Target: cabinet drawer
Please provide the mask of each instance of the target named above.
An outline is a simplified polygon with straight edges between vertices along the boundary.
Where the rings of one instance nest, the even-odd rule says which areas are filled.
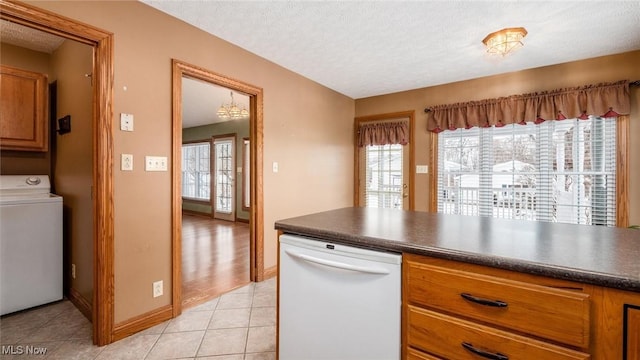
[[[589,348],[589,295],[575,291],[564,290],[485,275],[424,264],[413,261],[406,261],[405,282],[406,296],[409,304],[417,304],[504,327],[558,342],[582,348]]]
[[[590,359],[590,355],[576,351],[522,336],[517,335],[420,308],[408,306],[408,320],[407,339],[408,345],[428,352],[444,358],[462,360],[466,359],[475,360],[487,357],[478,356],[463,346],[464,343],[478,351],[503,355],[505,360],[510,359],[563,360]]]
[[[407,355],[406,360],[440,360],[442,359],[422,352],[418,350],[411,348],[410,347],[407,351]]]

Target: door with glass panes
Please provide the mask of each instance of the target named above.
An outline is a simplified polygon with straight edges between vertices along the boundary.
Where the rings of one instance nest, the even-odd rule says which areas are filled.
[[[410,173],[410,144],[403,145],[399,144],[369,145],[359,146],[356,143],[358,160],[357,164],[358,186],[357,206],[402,209],[406,210],[410,209],[409,193]]]
[[[359,174],[359,206],[383,208],[408,209],[409,202],[408,201],[409,192],[408,185],[408,151],[405,151],[406,145],[394,144],[388,145],[371,145],[359,148],[360,165]]]
[[[213,166],[213,194],[212,198],[214,214],[214,218],[231,221],[235,221],[235,204],[236,200],[235,189],[236,188],[235,181],[236,180],[235,173],[236,166],[235,153],[235,136],[225,136],[223,137],[213,137],[213,144],[212,158]]]

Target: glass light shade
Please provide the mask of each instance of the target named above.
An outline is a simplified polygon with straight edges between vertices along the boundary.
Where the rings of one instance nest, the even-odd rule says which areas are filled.
[[[217,112],[217,116],[222,119],[225,119],[229,117],[228,111],[224,105],[221,105]]]
[[[222,104],[216,113],[219,118],[223,120],[245,118],[249,117],[249,112],[244,108],[241,110],[235,102],[233,96],[233,92],[230,92],[231,102],[230,104]]]
[[[229,115],[233,118],[238,118],[240,115],[241,111],[237,106],[236,104],[232,104],[232,105],[229,111]]]
[[[488,53],[504,56],[515,51],[523,46],[522,39],[528,34],[525,28],[520,27],[518,28],[508,28],[497,31],[486,36],[482,42],[486,45]]]

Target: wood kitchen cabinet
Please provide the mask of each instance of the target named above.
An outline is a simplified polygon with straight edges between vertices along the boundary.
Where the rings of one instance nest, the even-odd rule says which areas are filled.
[[[405,254],[403,275],[406,354],[417,351],[436,358],[451,359],[476,359],[480,358],[509,359],[525,358],[546,359],[589,359],[590,333],[590,296],[580,284],[537,277],[469,264],[408,254]]]
[[[624,331],[625,337],[625,350],[626,360],[640,360],[640,305],[625,305],[625,327]]]
[[[5,150],[37,151],[42,152],[48,151],[48,101],[47,97],[48,89],[47,75],[2,65],[0,69],[0,116],[0,149]]]
[[[403,359],[532,359],[547,360],[581,359],[606,360],[611,359],[640,360],[640,293],[615,289],[483,266],[411,254],[403,254]]]

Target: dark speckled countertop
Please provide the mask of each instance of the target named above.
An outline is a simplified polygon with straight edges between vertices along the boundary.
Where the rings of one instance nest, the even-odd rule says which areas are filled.
[[[594,226],[497,219],[482,217],[436,214],[432,213],[355,207],[334,210],[277,221],[274,227],[284,232],[318,238],[335,243],[388,251],[412,253],[575,281],[636,292],[640,292],[640,230]]]

